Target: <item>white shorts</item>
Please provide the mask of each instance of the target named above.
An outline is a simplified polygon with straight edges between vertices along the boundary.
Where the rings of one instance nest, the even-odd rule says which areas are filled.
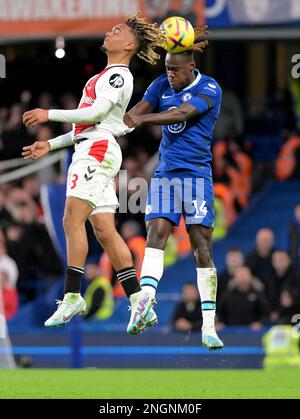
[[[71,164],[68,171],[67,186],[67,191],[66,195],[76,197],[86,201],[94,208],[91,215],[101,212],[115,212],[119,205],[115,190],[114,179],[120,169],[122,161],[122,154],[118,144],[113,137],[106,134],[102,139],[94,139],[86,140],[76,145]]]

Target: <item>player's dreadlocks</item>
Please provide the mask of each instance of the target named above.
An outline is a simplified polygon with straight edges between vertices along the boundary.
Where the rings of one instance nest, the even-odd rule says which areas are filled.
[[[189,49],[193,51],[197,51],[202,53],[204,49],[208,44],[208,40],[200,41],[201,38],[208,33],[208,29],[207,25],[205,25],[203,26],[194,28],[195,40],[193,46]]]
[[[138,54],[137,53],[138,57],[154,66],[160,58],[160,56],[156,51],[155,53],[155,48],[163,45],[165,38],[163,32],[159,29],[155,23],[149,23],[145,17],[144,19],[139,11],[137,14],[129,18],[126,23],[134,32],[140,41],[141,43],[140,50]]]

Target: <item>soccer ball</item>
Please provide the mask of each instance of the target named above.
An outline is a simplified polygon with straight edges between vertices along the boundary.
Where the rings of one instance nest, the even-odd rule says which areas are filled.
[[[188,20],[182,17],[173,16],[163,21],[160,28],[164,33],[166,40],[165,44],[163,46],[167,52],[174,53],[179,53],[185,51],[193,45],[195,38],[193,26],[191,24]]]

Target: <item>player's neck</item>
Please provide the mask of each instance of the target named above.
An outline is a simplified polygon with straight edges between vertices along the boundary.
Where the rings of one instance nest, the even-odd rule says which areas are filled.
[[[186,88],[187,87],[193,83],[195,81],[196,77],[194,73],[192,73],[191,77],[182,88]]]
[[[131,58],[127,55],[121,54],[110,54],[106,57],[108,58],[107,65],[108,66],[110,66],[116,64],[120,64],[124,65],[129,66]]]

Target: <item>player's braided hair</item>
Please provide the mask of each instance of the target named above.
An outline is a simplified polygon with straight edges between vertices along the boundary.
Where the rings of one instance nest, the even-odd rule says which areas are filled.
[[[208,29],[207,25],[205,25],[203,26],[194,28],[195,40],[193,46],[189,49],[196,52],[203,52],[205,47],[208,45],[208,40],[200,41],[200,40],[204,35],[208,34]]]
[[[137,55],[141,59],[151,64],[151,65],[155,65],[160,58],[160,56],[156,51],[155,53],[155,48],[163,45],[165,38],[163,33],[155,23],[149,23],[146,18],[142,17],[141,13],[139,11],[137,14],[129,18],[126,23],[134,32],[140,41],[141,43],[140,49]]]

